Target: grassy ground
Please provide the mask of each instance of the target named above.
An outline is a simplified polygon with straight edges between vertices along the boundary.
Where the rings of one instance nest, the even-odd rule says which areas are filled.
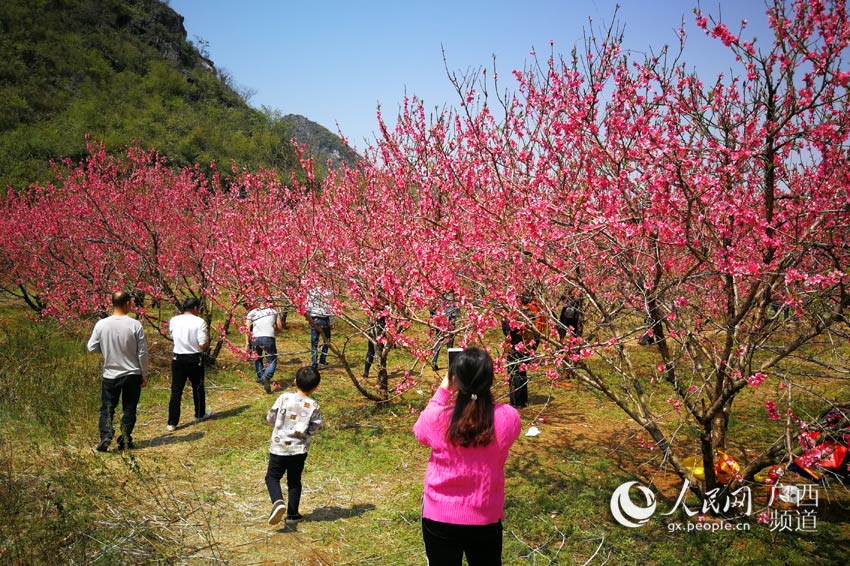
[[[253,383],[249,364],[226,356],[207,376],[207,399],[214,416],[204,423],[191,421],[191,393],[187,388],[181,427],[171,434],[165,431],[169,382],[167,341],[151,338],[156,369],[140,403],[135,451],[96,453],[100,357],[83,353],[88,324],[72,330],[30,322],[18,308],[0,303],[0,560],[9,564],[372,564],[403,565],[425,563],[419,527],[421,487],[428,451],[417,445],[410,430],[440,377],[428,371],[420,385],[383,409],[362,400],[337,366],[326,369],[317,397],[328,427],[316,437],[305,469],[302,511],[307,519],[295,526],[271,528],[266,523],[269,504],[264,482],[269,430],[262,418],[274,399]],[[638,446],[638,431],[626,417],[595,395],[569,384],[554,390],[540,380],[532,384],[529,407],[522,411],[524,430],[534,422],[541,430],[539,437],[520,436],[508,459],[504,555],[505,564],[844,564],[850,543],[850,496],[840,487],[820,496],[816,530],[779,532],[750,520],[748,532],[670,532],[669,523],[689,523],[679,512],[665,518],[660,511],[672,509],[682,483],[646,463],[657,455]],[[608,504],[615,487],[632,479],[660,489],[659,510],[643,528],[630,529],[616,525]],[[308,361],[309,331],[295,319],[278,339],[281,358],[277,378],[289,383],[296,369]],[[731,425],[751,438],[770,437],[762,418],[748,417],[747,405],[760,406],[755,392],[741,397],[739,418]],[[766,495],[762,488],[754,488],[754,507],[764,507]]]

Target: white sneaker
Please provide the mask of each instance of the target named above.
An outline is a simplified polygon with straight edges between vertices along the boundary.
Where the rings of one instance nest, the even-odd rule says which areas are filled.
[[[167,425],[167,430],[168,432],[172,432],[174,431],[176,427],[173,425]]]
[[[196,419],[197,420],[205,420],[211,417],[213,413],[212,412],[211,410],[207,410],[205,414],[201,417]]]

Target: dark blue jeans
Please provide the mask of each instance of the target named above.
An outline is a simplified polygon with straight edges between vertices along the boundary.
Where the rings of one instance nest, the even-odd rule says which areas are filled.
[[[122,406],[123,414],[121,422],[121,434],[126,442],[132,441],[132,433],[137,419],[137,407],[141,392],[141,375],[127,375],[114,379],[102,379],[102,402],[100,411],[99,430],[101,440],[111,440],[114,435],[113,423],[115,410],[120,400]]]
[[[193,395],[195,418],[201,419],[206,414],[204,371],[201,354],[174,354],[172,361],[172,372],[171,393],[169,405],[168,425],[176,426],[180,420],[182,395],[187,379],[191,382]]]
[[[373,363],[375,355],[375,347],[373,342],[369,339],[367,346],[367,350],[365,360],[363,377],[369,377],[370,369]]]
[[[310,325],[311,339],[311,362],[314,368],[319,364],[327,364],[328,343],[331,338],[331,334],[330,317],[312,317],[313,324]],[[318,354],[318,345],[321,337],[323,344],[320,358]],[[320,334],[324,334],[323,338]]]
[[[287,480],[288,498],[287,505],[287,516],[298,515],[302,488],[301,478],[308,453],[284,456],[270,453],[265,482],[272,503],[283,499],[280,482],[285,473]]]
[[[257,357],[255,360],[255,367],[258,383],[264,379],[271,381],[275,373],[277,358],[276,342],[274,337],[255,337],[252,342],[252,348]]]
[[[487,525],[459,525],[434,521],[423,517],[421,521],[423,537],[428,563],[432,565],[447,566],[460,566],[462,562],[462,557],[465,553],[469,566],[486,566],[501,565],[501,557],[503,538],[501,521]]]

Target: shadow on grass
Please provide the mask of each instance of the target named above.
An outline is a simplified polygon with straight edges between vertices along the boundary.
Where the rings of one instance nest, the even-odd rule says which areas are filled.
[[[356,504],[349,508],[345,508],[337,506],[327,506],[316,508],[309,515],[305,516],[305,520],[317,522],[322,521],[332,521],[340,519],[362,516],[367,512],[376,509],[375,505],[368,503],[364,504]]]
[[[178,425],[174,432],[166,433],[150,439],[135,440],[135,449],[165,446],[181,442],[189,442],[201,439],[205,433],[199,430],[188,433],[182,433],[187,429],[207,421],[221,420],[236,416],[242,413],[250,407],[247,404],[231,408],[225,411],[213,413],[208,419],[202,420],[192,420],[181,425]]]
[[[298,368],[308,363],[304,359],[295,354],[289,354],[294,357],[283,358],[285,357],[279,354],[278,361],[278,369],[282,366],[294,366]],[[284,376],[283,375],[284,379],[289,379],[289,376]]]
[[[529,394],[528,405],[543,405],[553,397],[550,395],[533,394]]]
[[[357,422],[341,422],[339,426],[339,430],[353,430],[355,434],[359,434],[365,430],[370,431],[374,431],[375,434],[380,435],[384,435],[384,428],[380,426],[371,424],[364,424]]]
[[[283,527],[276,530],[275,533],[294,533],[298,532],[298,525],[304,522],[328,522],[340,519],[363,516],[367,511],[374,510],[376,507],[372,504],[356,504],[349,508],[344,508],[337,506],[330,506],[315,508],[312,513],[305,515],[302,521],[297,522],[285,523]]]
[[[246,404],[235,407],[219,412],[214,412],[206,421],[212,421],[224,419],[235,416],[239,415],[249,408],[249,405]],[[193,422],[188,423],[184,426],[189,426],[194,424],[198,424],[205,421],[193,421]]]
[[[165,446],[181,442],[190,442],[200,440],[204,435],[204,431],[197,431],[186,434],[167,433],[154,438],[143,440],[135,440],[135,450],[147,448]]]

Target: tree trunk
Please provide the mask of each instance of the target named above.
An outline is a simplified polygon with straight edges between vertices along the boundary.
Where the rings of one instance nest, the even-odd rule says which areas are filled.
[[[232,318],[231,316],[228,316],[225,321],[223,327],[223,335],[219,337],[211,354],[210,355],[211,359],[216,360],[220,352],[225,340],[231,324]]]

